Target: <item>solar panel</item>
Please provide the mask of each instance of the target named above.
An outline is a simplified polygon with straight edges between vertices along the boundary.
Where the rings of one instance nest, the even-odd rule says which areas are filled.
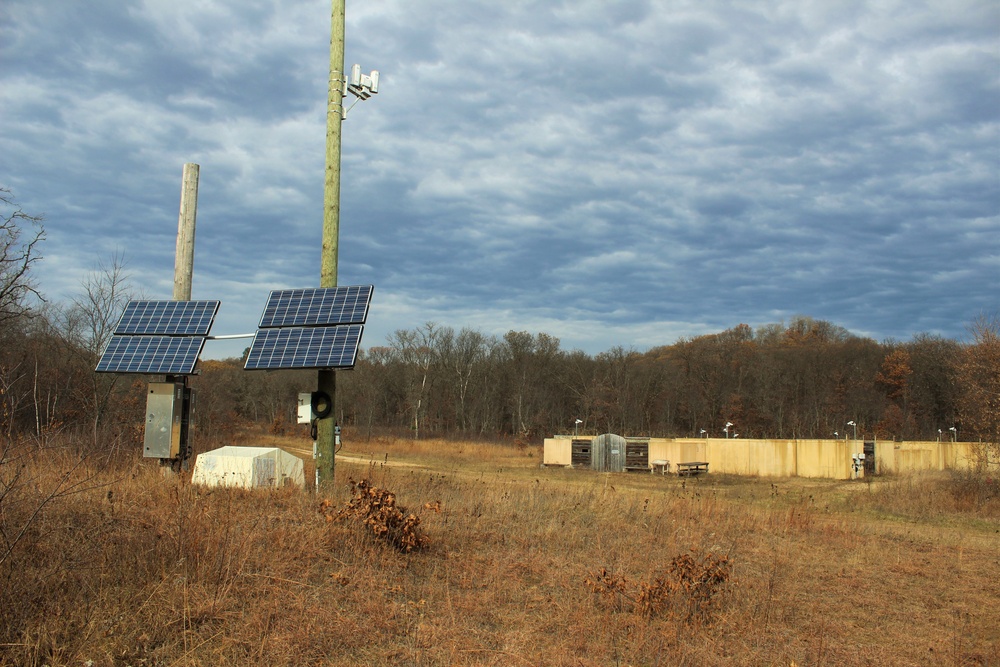
[[[371,285],[342,287],[275,290],[271,292],[265,307],[259,326],[263,328],[309,326],[324,326],[346,324],[361,324],[365,322],[374,287]]]
[[[245,365],[245,370],[309,369],[314,368],[350,368],[354,366],[363,328],[361,323],[329,327],[304,327],[269,329],[258,329],[251,346]]]
[[[113,333],[124,335],[138,334],[151,335],[174,335],[207,336],[221,302],[212,300],[198,301],[164,301],[138,300],[129,302]]]
[[[102,355],[95,372],[182,375],[192,374],[205,341],[203,337],[156,336],[140,335],[113,335]]]

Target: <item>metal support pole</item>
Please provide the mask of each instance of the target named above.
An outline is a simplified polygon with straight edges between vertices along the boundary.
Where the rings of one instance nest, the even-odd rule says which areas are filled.
[[[340,201],[341,138],[344,92],[344,60],[345,0],[332,0],[330,56],[330,74],[328,96],[324,206],[320,287],[337,287]],[[318,372],[318,391],[328,394],[334,408],[327,417],[317,420],[317,443],[319,480],[321,484],[332,482],[334,474],[336,397],[334,371],[322,370]]]

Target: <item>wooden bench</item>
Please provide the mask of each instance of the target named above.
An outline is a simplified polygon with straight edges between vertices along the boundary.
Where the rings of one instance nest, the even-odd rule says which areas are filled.
[[[677,472],[678,476],[696,476],[703,473],[707,474],[709,465],[707,462],[686,462],[677,464]]]
[[[668,460],[661,460],[654,460],[650,462],[649,467],[651,474],[655,473],[658,469],[663,475],[670,471],[671,467],[671,462]]]

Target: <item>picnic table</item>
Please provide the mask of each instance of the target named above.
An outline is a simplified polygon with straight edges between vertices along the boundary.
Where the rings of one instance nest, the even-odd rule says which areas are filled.
[[[682,462],[684,463],[676,463],[678,476],[696,476],[706,472],[707,475],[709,466],[708,462]]]
[[[650,462],[649,466],[651,474],[656,472],[658,469],[663,475],[670,471],[671,466],[671,462],[668,460],[658,459]]]

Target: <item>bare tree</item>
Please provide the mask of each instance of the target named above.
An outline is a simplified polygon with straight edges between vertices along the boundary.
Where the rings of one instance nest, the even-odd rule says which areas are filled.
[[[426,322],[423,326],[412,330],[398,330],[388,337],[390,345],[407,370],[406,391],[408,403],[413,416],[412,423],[414,439],[419,439],[421,419],[426,408],[427,386],[431,365],[436,361],[436,344],[439,334],[439,326],[433,322]]]
[[[20,405],[27,397],[27,391],[18,387],[25,375],[19,364],[13,367],[6,367],[0,363],[0,429],[8,439],[12,436],[16,415]]]
[[[114,327],[121,316],[128,301],[133,298],[134,290],[130,282],[130,277],[126,272],[127,263],[122,253],[116,252],[107,261],[99,260],[97,265],[83,281],[81,294],[73,300],[73,308],[80,319],[83,347],[95,357],[99,355],[110,339]]]
[[[988,459],[1000,464],[1000,317],[995,314],[981,316],[969,327],[974,341],[965,348],[959,367],[959,373],[964,389],[960,413],[961,422],[960,427],[971,436],[978,436],[986,445],[987,451],[993,453]]]
[[[500,375],[505,381],[504,385],[506,394],[510,432],[520,437],[531,437],[548,423],[548,410],[553,402],[547,386],[556,384],[556,363],[560,357],[559,339],[544,333],[533,335],[528,332],[511,330],[504,335],[498,349],[500,360]]]
[[[463,434],[469,430],[468,401],[471,383],[475,375],[482,372],[483,361],[486,355],[486,336],[479,331],[464,327],[456,336],[452,329],[446,327],[441,330],[438,342],[440,351],[439,355],[452,383],[455,396],[455,408],[456,426]]]
[[[91,370],[95,367],[100,354],[110,339],[114,328],[128,301],[135,296],[126,269],[126,261],[121,253],[116,252],[108,261],[99,260],[95,269],[84,279],[80,295],[73,299],[72,306],[64,312],[62,329],[69,343]],[[99,427],[114,394],[119,376],[115,374],[98,374],[90,372],[86,402],[90,405],[92,417],[92,433],[95,445],[97,444]]]
[[[935,433],[938,428],[954,425],[960,400],[959,395],[960,384],[956,373],[962,348],[957,341],[949,340],[937,335],[917,334],[906,347],[910,354],[913,374],[910,379],[910,414],[915,427],[914,435],[921,436]]]
[[[12,319],[30,314],[31,310],[28,301],[30,296],[41,297],[30,275],[31,266],[41,258],[37,246],[46,236],[41,224],[41,218],[26,214],[17,204],[10,190],[0,187],[0,264],[0,326]]]
[[[390,347],[376,346],[360,353],[355,372],[346,375],[342,384],[338,384],[338,398],[345,400],[347,391],[341,392],[341,387],[350,390],[354,399],[354,406],[358,428],[364,428],[367,440],[371,441],[373,429],[379,418],[385,426],[392,422],[393,383],[391,378],[394,352]]]

